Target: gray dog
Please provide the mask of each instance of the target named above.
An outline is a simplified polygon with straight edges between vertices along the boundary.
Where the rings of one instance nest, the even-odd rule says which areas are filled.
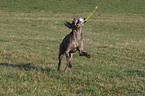
[[[86,56],[88,58],[92,57],[88,54],[89,53],[83,52],[83,42],[82,31],[82,27],[86,22],[87,21],[83,22],[78,28],[77,25],[79,24],[79,20],[75,18],[74,19],[72,22],[73,23],[70,23],[66,21],[64,22],[65,26],[66,26],[71,29],[73,30],[67,35],[65,37],[60,45],[59,50],[59,55],[58,60],[59,58],[58,69],[56,70],[60,70],[61,62],[61,60],[64,53],[66,56],[67,64],[65,69],[63,70],[66,71],[68,66],[70,68],[72,67],[71,60],[72,57],[74,52],[79,51],[79,55],[82,56]]]

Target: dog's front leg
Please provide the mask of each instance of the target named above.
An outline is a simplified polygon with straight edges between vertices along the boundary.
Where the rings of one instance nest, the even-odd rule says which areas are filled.
[[[78,47],[79,54],[80,56],[84,56],[88,58],[92,57],[88,54],[88,53],[83,51],[83,47],[82,45],[79,49]]]
[[[82,56],[86,56],[84,57],[90,58],[91,57],[87,52],[81,51],[80,51],[79,55]]]

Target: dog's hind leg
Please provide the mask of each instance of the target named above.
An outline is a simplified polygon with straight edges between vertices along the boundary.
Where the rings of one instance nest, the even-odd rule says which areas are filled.
[[[71,68],[72,68],[71,60],[73,55],[73,53],[69,53],[70,57],[68,67]]]
[[[64,70],[66,72],[68,67],[71,68],[72,66],[71,62],[71,58],[73,54],[69,53],[69,50],[65,51],[65,52],[67,64]]]
[[[61,66],[61,60],[65,52],[65,50],[63,44],[61,43],[59,47],[59,54],[58,59],[59,61],[57,70],[59,71]]]
[[[59,54],[58,60],[59,58],[58,69],[57,69],[59,72],[61,65],[61,60],[63,56],[63,54]]]

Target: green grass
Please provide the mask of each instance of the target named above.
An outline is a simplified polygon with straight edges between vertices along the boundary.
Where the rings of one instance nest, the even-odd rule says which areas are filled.
[[[24,95],[33,96],[54,96],[59,95],[70,96],[74,95],[83,96],[94,96],[98,95],[103,96],[129,95],[136,96],[140,96],[145,95],[145,47],[145,0],[75,0],[12,0],[0,0],[0,95],[5,96],[26,96]],[[58,49],[59,45],[66,34],[68,34],[71,30],[65,27],[63,23],[65,20],[71,21],[75,17],[81,17],[79,16],[87,17],[94,9],[97,4],[99,9],[91,17],[83,28],[84,44],[84,50],[91,54],[92,58],[88,59],[79,56],[78,53],[74,54],[72,61],[73,65],[73,68],[68,70],[66,73],[62,72],[57,72],[58,56]],[[62,66],[61,70],[65,69],[66,64],[66,60],[64,55],[62,62]]]

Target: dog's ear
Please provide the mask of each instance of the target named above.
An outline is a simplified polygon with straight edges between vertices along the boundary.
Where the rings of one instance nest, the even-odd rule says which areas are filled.
[[[83,22],[86,23],[86,22],[87,21]],[[86,19],[85,17],[84,20]]]
[[[71,29],[72,28],[72,24],[67,21],[64,22],[64,23],[66,27],[70,28]]]

